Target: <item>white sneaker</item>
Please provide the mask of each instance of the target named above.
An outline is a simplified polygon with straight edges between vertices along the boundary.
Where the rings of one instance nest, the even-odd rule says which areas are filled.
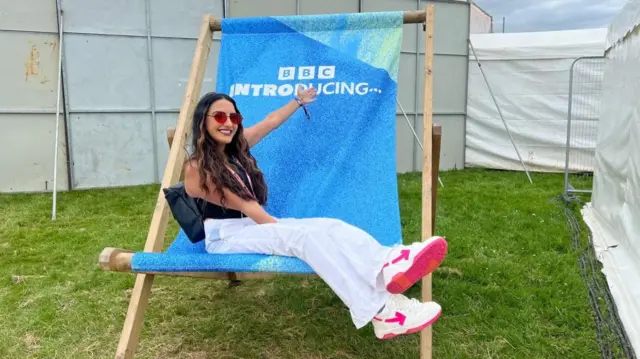
[[[382,340],[391,339],[399,335],[415,333],[420,331],[432,324],[438,319],[441,313],[441,306],[434,302],[421,302],[415,299],[410,299],[402,295],[391,295],[382,312],[375,316],[372,322],[374,328],[374,332],[377,338]]]
[[[382,271],[387,291],[393,294],[398,294],[404,292],[424,276],[432,272],[439,266],[446,256],[448,246],[446,240],[442,237],[434,236],[423,242],[417,242],[407,246],[398,246],[391,251],[388,262],[384,264]]]

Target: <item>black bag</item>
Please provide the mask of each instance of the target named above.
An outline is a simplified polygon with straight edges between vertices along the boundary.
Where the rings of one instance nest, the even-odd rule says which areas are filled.
[[[164,188],[163,191],[173,216],[192,243],[197,243],[205,238],[205,233],[201,207],[204,203],[191,197],[187,194],[183,182],[180,182],[168,188]]]

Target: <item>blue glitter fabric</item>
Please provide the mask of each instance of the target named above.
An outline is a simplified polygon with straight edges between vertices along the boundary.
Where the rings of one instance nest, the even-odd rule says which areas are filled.
[[[174,242],[170,245],[166,252],[158,253],[141,252],[135,253],[132,259],[132,271],[174,272],[270,272],[300,274],[313,274],[314,272],[306,263],[296,258],[290,257],[255,254],[210,254],[205,251],[204,241],[194,244],[189,241],[184,232],[180,231]]]
[[[244,127],[249,127],[264,119],[269,113],[291,101],[298,85],[312,86],[318,90],[317,100],[307,106],[311,119],[307,119],[302,108],[251,150],[268,182],[269,196],[266,210],[274,216],[282,218],[329,217],[341,219],[365,230],[385,246],[402,243],[396,171],[396,112],[397,76],[402,38],[402,12],[371,13],[223,19],[216,90],[233,96],[245,118]],[[173,271],[211,271],[312,273],[311,269],[299,259],[259,255],[230,254],[222,255],[207,254],[202,243],[193,245],[180,234],[166,253],[135,253],[132,264],[134,270]]]

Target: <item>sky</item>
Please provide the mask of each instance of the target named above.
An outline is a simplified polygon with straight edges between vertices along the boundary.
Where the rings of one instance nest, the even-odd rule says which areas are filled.
[[[475,0],[475,3],[493,17],[494,32],[502,32],[502,18],[505,17],[505,32],[547,31],[607,27],[612,19],[622,8],[628,0]]]

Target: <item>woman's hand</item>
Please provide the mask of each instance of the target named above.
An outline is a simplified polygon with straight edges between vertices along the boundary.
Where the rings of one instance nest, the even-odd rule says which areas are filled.
[[[239,203],[239,208],[241,212],[258,224],[277,223],[277,220],[272,216],[260,205],[254,201],[243,201]]]
[[[306,105],[306,104],[314,102],[316,100],[315,96],[317,95],[317,91],[315,88],[311,87],[307,88],[308,89],[303,89],[301,85],[298,85],[297,90],[297,97],[302,103]]]

